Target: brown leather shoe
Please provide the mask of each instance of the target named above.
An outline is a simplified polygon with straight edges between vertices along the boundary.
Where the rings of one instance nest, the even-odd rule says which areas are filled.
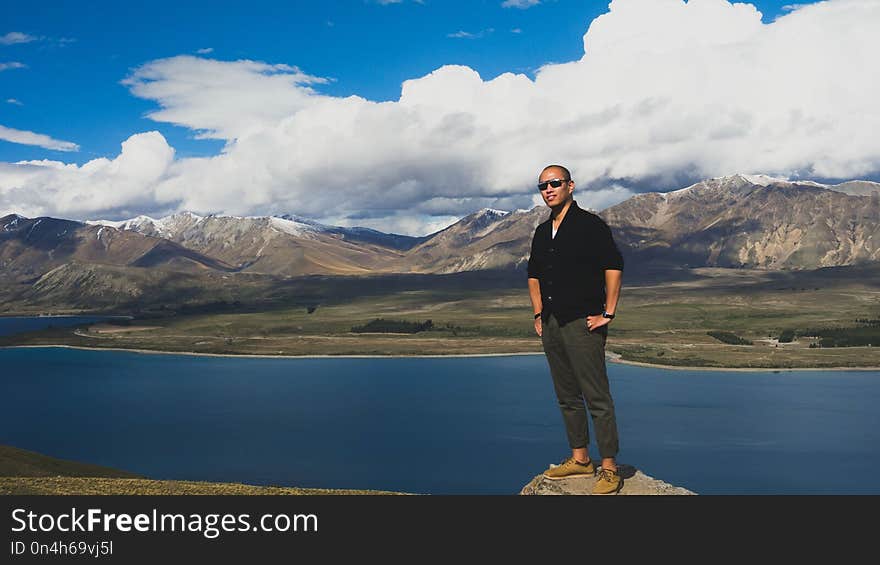
[[[553,465],[543,473],[544,478],[555,480],[578,477],[593,477],[595,473],[595,469],[592,460],[585,463],[578,462],[573,458],[568,458],[558,465]]]
[[[623,481],[618,472],[615,470],[604,468],[600,468],[598,472],[597,479],[592,492],[593,494],[600,495],[617,494],[622,487]]]

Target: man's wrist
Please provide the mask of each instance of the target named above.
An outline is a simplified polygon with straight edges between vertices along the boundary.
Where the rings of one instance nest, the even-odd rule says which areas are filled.
[[[540,318],[542,314],[543,313],[539,312],[534,314],[534,319],[536,320]]]

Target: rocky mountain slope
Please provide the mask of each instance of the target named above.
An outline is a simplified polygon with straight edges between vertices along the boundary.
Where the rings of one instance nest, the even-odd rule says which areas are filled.
[[[228,272],[234,270],[231,266],[216,258],[207,256],[163,238],[150,236],[130,231],[90,225],[73,221],[46,217],[30,219],[13,214],[0,218],[0,270],[5,278],[25,279],[39,277],[56,268],[73,261],[98,264],[134,267],[152,267],[194,273],[207,270]]]
[[[276,217],[199,216],[185,211],[159,220],[144,216],[121,222],[98,220],[89,223],[166,239],[184,247],[218,259],[243,272],[288,276],[323,274],[349,275],[366,274],[378,270],[401,255],[400,247],[419,239],[362,229],[354,230],[325,226],[290,216]]]
[[[599,213],[613,227],[616,239],[630,265],[662,267],[741,267],[765,269],[806,269],[855,264],[880,258],[878,227],[880,223],[880,184],[866,181],[852,181],[832,186],[808,181],[793,182],[760,175],[735,175],[710,179],[679,190],[638,194]],[[534,227],[549,216],[545,206],[530,210],[504,211],[484,209],[467,216],[443,230],[418,239],[359,228],[336,228],[293,216],[244,218],[225,216],[200,217],[186,212],[158,220],[142,217],[122,222],[101,223],[169,240],[247,272],[292,276],[309,274],[424,273],[442,274],[473,270],[525,268]]]
[[[675,266],[745,267],[767,269],[806,269],[855,264],[880,259],[880,199],[876,190],[870,195],[856,195],[815,183],[795,183],[762,176],[737,175],[707,180],[673,192],[639,194],[599,214],[615,229],[615,235],[624,253],[636,262]],[[874,183],[846,183],[837,187],[852,191],[854,185],[863,193]]]
[[[518,267],[527,261],[531,236],[536,225],[548,216],[548,210],[540,208],[511,212],[483,209],[436,233],[418,238],[384,233],[364,228],[343,228],[324,225],[294,216],[266,217],[200,216],[186,212],[159,219],[142,216],[129,220],[116,222],[100,220],[89,223],[166,239],[205,255],[218,258],[244,272],[291,276],[322,274],[348,275],[385,272],[446,274],[463,271]]]
[[[412,272],[444,274],[465,271],[505,268],[520,268],[527,262],[530,249],[531,238],[537,225],[549,216],[549,209],[537,207],[531,210],[519,210],[512,212],[484,209],[463,218],[454,224],[434,234],[418,245],[407,251],[405,255],[388,267],[399,272]]]

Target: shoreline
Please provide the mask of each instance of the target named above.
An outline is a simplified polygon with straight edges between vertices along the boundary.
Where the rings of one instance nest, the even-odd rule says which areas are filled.
[[[357,354],[344,354],[336,355],[332,354],[314,355],[307,354],[301,355],[282,355],[218,353],[211,353],[180,351],[170,351],[128,348],[93,347],[69,345],[65,344],[42,344],[40,345],[26,345],[0,346],[0,349],[53,347],[97,351],[118,351],[148,354],[201,356],[209,357],[246,358],[284,359],[357,358],[455,358],[478,357],[488,357],[544,355],[544,352],[524,352],[469,354],[431,354],[409,355],[379,355]]]
[[[518,352],[463,354],[386,355],[361,355],[355,354],[335,355],[331,354],[317,355],[275,355],[253,354],[231,354],[167,351],[129,348],[91,347],[62,344],[42,344],[40,345],[24,345],[0,346],[0,350],[22,348],[45,348],[49,347],[96,351],[115,351],[159,355],[180,355],[210,357],[269,359],[358,359],[413,358],[465,358],[488,357],[504,357],[544,355],[544,352]],[[672,371],[709,371],[732,372],[782,372],[805,371],[848,371],[871,372],[880,371],[880,367],[787,367],[783,368],[763,367],[752,368],[742,367],[717,367],[661,365],[621,359],[619,354],[612,352],[606,352],[606,362]]]
[[[880,367],[780,367],[776,368],[770,367],[722,367],[661,365],[642,362],[625,360],[606,354],[606,360],[614,363],[666,370],[673,371],[677,370],[698,371],[718,371],[741,372],[782,372],[805,371],[846,371],[875,372],[880,371]]]
[[[0,314],[0,320],[4,319],[21,318],[63,318],[80,317],[117,318],[134,319],[134,316],[129,315],[103,314],[29,314],[19,313],[17,314]]]

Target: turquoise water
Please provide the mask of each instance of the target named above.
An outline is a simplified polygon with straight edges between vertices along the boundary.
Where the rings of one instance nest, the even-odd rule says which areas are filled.
[[[550,463],[559,461],[569,453],[544,356],[449,358],[361,358],[271,359],[207,357],[45,348],[0,348],[0,442],[58,457],[112,466],[160,479],[206,480],[311,487],[380,489],[437,494],[513,494]],[[731,372],[667,370],[608,364],[622,441],[619,461],[665,481],[705,494],[880,493],[880,373],[855,371]]]

